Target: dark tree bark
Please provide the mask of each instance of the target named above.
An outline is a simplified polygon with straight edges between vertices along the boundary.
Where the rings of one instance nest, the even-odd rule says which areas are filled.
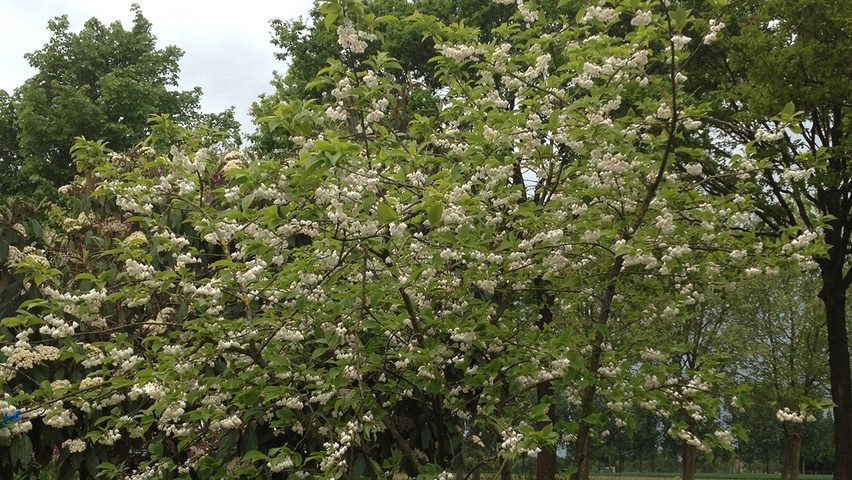
[[[785,443],[783,464],[782,465],[781,480],[798,480],[799,476],[803,423],[798,423],[790,424],[789,422],[784,424],[784,437]]]
[[[685,442],[683,443],[682,464],[682,480],[695,480],[697,448]],[[688,427],[687,431],[697,436],[697,422],[689,416],[687,420]]]
[[[589,457],[590,452],[591,430],[591,424],[580,419],[572,465],[578,469],[570,476],[569,480],[588,480],[590,472]],[[593,383],[584,389],[580,405],[581,411],[580,418],[585,418],[592,413],[593,402],[596,394],[596,386]],[[589,372],[596,372],[600,367],[600,361],[602,334],[597,332],[589,364]]]
[[[825,307],[828,342],[832,401],[837,405],[833,408],[834,420],[835,460],[834,480],[852,480],[852,372],[850,372],[850,361],[846,320],[846,289],[843,281],[842,264],[835,267],[831,265],[821,268],[823,287],[820,295]],[[821,262],[821,267],[830,262]]]
[[[536,465],[536,480],[554,480],[556,476],[557,466],[557,457],[555,447],[548,446],[542,449],[537,458]],[[548,381],[537,385],[537,394],[539,402],[546,397],[552,397],[553,393],[552,384]],[[549,420],[540,422],[537,428],[542,429],[548,425],[552,425],[555,420],[555,408],[552,402],[547,412]]]
[[[553,294],[547,292],[545,282],[540,278],[535,278],[537,302],[540,304],[538,326],[542,330],[551,324],[553,317],[552,307],[555,300]],[[546,446],[538,455],[536,463],[536,480],[555,480],[557,467],[557,458],[555,446]],[[555,409],[552,399],[553,393],[552,382],[548,381],[537,385],[537,399],[539,403],[550,400],[550,406],[547,411],[548,420],[539,422],[537,427],[541,430],[555,423]]]

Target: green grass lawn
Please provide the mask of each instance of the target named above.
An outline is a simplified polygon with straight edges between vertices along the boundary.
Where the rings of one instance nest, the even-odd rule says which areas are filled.
[[[590,478],[605,480],[650,480],[655,479],[666,480],[676,478],[680,478],[680,474],[674,473],[624,473],[614,474],[599,473],[590,475]],[[717,480],[776,480],[780,478],[780,475],[764,474],[742,474],[720,473],[716,474],[710,473],[697,473],[695,478]],[[799,480],[832,480],[832,475],[800,475]]]

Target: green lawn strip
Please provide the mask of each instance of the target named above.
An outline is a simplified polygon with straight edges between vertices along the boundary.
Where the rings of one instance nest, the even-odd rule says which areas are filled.
[[[780,474],[745,474],[723,473],[697,473],[696,478],[704,479],[723,480],[775,480],[780,478]],[[597,473],[589,476],[591,478],[620,479],[641,478],[645,479],[652,478],[666,479],[675,478],[680,478],[681,474],[675,473],[632,472],[634,473],[620,473],[616,474],[608,473]],[[799,480],[832,480],[832,475],[800,475]]]

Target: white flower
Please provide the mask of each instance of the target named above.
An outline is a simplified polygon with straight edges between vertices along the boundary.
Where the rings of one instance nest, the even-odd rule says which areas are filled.
[[[606,23],[610,23],[616,21],[621,14],[612,8],[607,8],[598,6],[594,6],[586,9],[585,13],[580,22],[582,24],[586,24],[593,20],[597,20]]]
[[[650,24],[652,20],[652,13],[650,10],[646,11],[638,10],[635,14],[633,19],[631,20],[631,24],[635,26],[644,26]]]
[[[678,34],[673,36],[671,40],[676,50],[683,50],[686,46],[691,40],[691,38],[681,34]]]
[[[367,46],[367,41],[371,41],[376,39],[375,35],[365,32],[357,30],[353,27],[350,21],[346,20],[342,25],[338,26],[337,32],[338,34],[338,43],[344,48],[348,49],[354,53],[363,53]]]
[[[70,453],[77,453],[85,451],[86,447],[86,443],[84,439],[80,438],[74,439],[68,439],[62,443],[62,447],[68,449]]]
[[[685,166],[687,174],[694,176],[697,176],[701,174],[703,169],[702,165],[699,163],[691,163]]]
[[[760,142],[771,142],[781,140],[784,136],[784,131],[780,130],[775,132],[771,132],[763,128],[759,128],[755,133],[755,141]]]
[[[714,19],[709,20],[710,30],[708,34],[703,37],[704,44],[710,44],[716,41],[718,32],[725,27],[725,24],[721,22],[718,22]]]

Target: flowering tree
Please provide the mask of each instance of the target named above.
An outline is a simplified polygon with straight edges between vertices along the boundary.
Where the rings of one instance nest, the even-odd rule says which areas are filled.
[[[818,284],[813,273],[803,272],[788,268],[775,277],[758,277],[742,284],[738,291],[727,295],[726,299],[733,308],[726,313],[731,322],[727,325],[730,335],[745,340],[729,344],[734,355],[744,359],[743,365],[748,367],[741,370],[745,382],[754,385],[756,401],[776,406],[776,418],[783,432],[784,452],[782,466],[782,478],[798,479],[800,455],[805,421],[816,421],[816,414],[832,406],[829,401],[817,402],[810,399],[827,395],[828,365],[826,358],[827,342],[823,333],[824,315],[814,291]]]
[[[850,67],[846,53],[850,47],[846,27],[852,8],[848,2],[817,1],[804,4],[782,1],[743,1],[730,4],[730,22],[739,33],[719,43],[719,50],[698,58],[689,68],[696,71],[694,87],[704,100],[715,104],[711,123],[718,156],[717,184],[718,191],[747,191],[758,207],[757,212],[767,230],[787,244],[785,252],[820,270],[820,296],[825,311],[832,400],[834,404],[836,460],[834,468],[835,478],[852,478],[852,378],[848,343],[846,297],[852,277],[848,268],[849,239],[852,226],[847,147],[850,137],[846,126],[849,115]],[[827,254],[812,258],[797,251],[798,247],[813,241],[822,242],[828,246]],[[736,174],[744,167],[760,173],[756,182],[737,183]]]
[[[445,479],[489,466],[508,476],[514,458],[537,455],[540,478],[555,476],[555,445],[561,435],[574,446],[574,475],[587,477],[589,452],[605,436],[596,429],[613,417],[620,428],[632,428],[629,403],[667,417],[682,410],[710,418],[719,410],[721,376],[711,369],[681,371],[668,363],[659,341],[622,344],[625,332],[687,316],[704,292],[737,277],[738,265],[759,250],[742,227],[750,221],[748,197],[707,195],[702,189],[704,152],[688,147],[705,109],[683,90],[680,67],[693,41],[682,33],[690,12],[659,2],[606,5],[571,2],[547,18],[531,3],[520,2],[512,21],[494,30],[491,43],[480,42],[478,30],[417,14],[409,18],[431,37],[442,54],[434,59],[443,107],[439,113],[401,125],[393,120],[401,88],[390,73],[400,65],[385,53],[365,54],[377,18],[361,14],[358,2],[343,0],[323,4],[351,63],[332,61],[314,82],[331,90],[322,100],[284,103],[265,122],[295,147],[268,160],[221,151],[160,118],[146,148],[124,154],[109,153],[102,143],[79,141],[73,151],[90,175],[67,189],[79,205],[54,238],[77,248],[63,257],[34,252],[15,264],[26,290],[39,294],[4,321],[2,435],[11,446],[2,458],[13,472],[69,463],[84,476],[100,472],[110,478],[289,478],[388,477],[400,472]],[[730,448],[734,436],[725,430],[700,439],[685,421],[675,421],[670,433],[695,449]],[[557,394],[578,404],[578,418],[555,422],[552,405]],[[708,43],[720,26],[708,29]]]

